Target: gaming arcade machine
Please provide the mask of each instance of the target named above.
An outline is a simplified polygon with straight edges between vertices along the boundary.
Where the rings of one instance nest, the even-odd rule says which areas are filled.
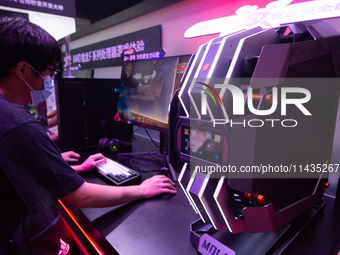
[[[191,239],[200,253],[223,254],[263,254],[272,250],[280,243],[288,242],[292,244],[293,236],[300,232],[300,227],[308,222],[323,208],[324,204],[321,198],[327,186],[328,173],[339,167],[330,163],[339,97],[339,54],[340,36],[327,22],[317,21],[315,22],[291,24],[283,27],[266,29],[256,28],[216,38],[201,46],[191,61],[190,66],[186,71],[180,92],[174,97],[170,106],[170,157],[170,163],[174,169],[180,172],[178,180],[193,208],[199,215],[201,219],[191,225]]]

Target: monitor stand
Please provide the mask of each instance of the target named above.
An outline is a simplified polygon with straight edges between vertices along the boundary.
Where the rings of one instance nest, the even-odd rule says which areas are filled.
[[[159,136],[160,140],[160,144],[159,146],[157,145],[153,142],[155,145],[155,146],[159,147],[159,151],[155,151],[139,152],[133,152],[121,153],[117,153],[117,156],[142,156],[149,155],[156,156],[160,158],[164,158],[168,151],[167,144],[168,146],[168,134],[165,132],[160,132]]]

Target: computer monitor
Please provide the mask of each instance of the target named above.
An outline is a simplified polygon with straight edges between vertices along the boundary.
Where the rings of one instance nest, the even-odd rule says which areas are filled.
[[[56,94],[58,118],[58,122],[59,144],[61,148],[66,150],[84,148],[96,146],[101,138],[117,138],[118,132],[115,127],[114,117],[117,112],[117,104],[119,97],[120,79],[99,79],[77,78],[62,78],[57,80],[56,85]]]
[[[117,110],[121,121],[131,122],[134,125],[140,126],[162,132],[167,132],[168,128],[168,109],[174,93],[180,86],[180,82],[187,65],[190,59],[191,55],[184,55],[182,56],[175,56],[154,60],[145,60],[126,62],[123,64],[121,80],[120,95]]]

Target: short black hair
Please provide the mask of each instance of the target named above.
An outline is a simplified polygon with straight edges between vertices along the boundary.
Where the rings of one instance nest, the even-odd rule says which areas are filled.
[[[45,70],[50,65],[56,66],[61,60],[61,52],[59,43],[47,32],[39,26],[28,21],[20,16],[13,16],[9,17],[2,17],[0,20],[0,80],[6,79],[9,74],[10,69],[16,65],[21,61],[25,61],[35,68],[39,73]]]

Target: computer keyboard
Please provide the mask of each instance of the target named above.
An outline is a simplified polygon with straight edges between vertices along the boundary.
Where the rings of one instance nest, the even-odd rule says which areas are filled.
[[[141,182],[141,175],[137,172],[128,167],[125,166],[115,161],[108,158],[107,159],[107,163],[104,163],[97,166],[96,169],[99,174],[107,180],[111,182],[115,185],[127,185],[140,184]]]

